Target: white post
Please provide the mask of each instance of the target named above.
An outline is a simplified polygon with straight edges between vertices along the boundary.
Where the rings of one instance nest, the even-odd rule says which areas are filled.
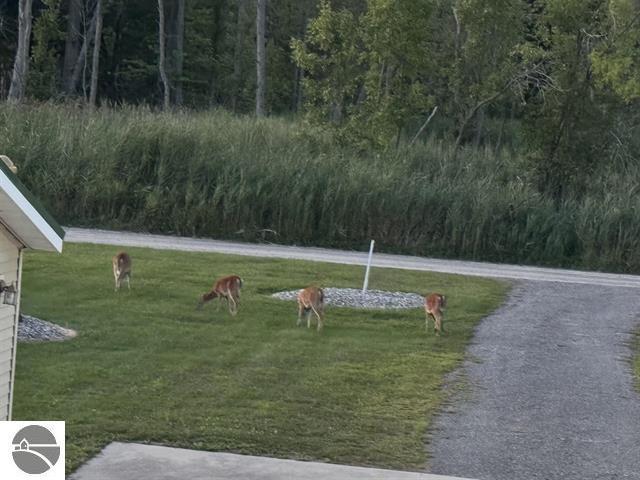
[[[365,294],[367,290],[369,281],[369,276],[372,258],[373,251],[375,242],[374,240],[371,240],[369,253],[364,282],[363,286],[362,293]]]

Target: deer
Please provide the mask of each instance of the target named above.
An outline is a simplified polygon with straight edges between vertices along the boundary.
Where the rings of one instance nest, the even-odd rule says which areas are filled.
[[[202,294],[199,300],[197,308],[201,309],[205,303],[218,297],[220,300],[225,299],[231,315],[236,315],[238,310],[240,291],[243,285],[243,281],[238,275],[230,275],[219,279],[215,282],[212,288],[209,292]]]
[[[305,314],[307,319],[307,328],[311,328],[311,312],[313,312],[317,318],[317,331],[320,332],[323,327],[324,294],[322,289],[314,286],[311,286],[299,291],[297,296],[298,308],[298,315],[297,326],[301,326],[303,314]]]
[[[434,320],[434,330],[437,336],[439,336],[441,331],[443,332],[443,314],[442,310],[446,307],[446,298],[444,295],[437,293],[433,293],[426,296],[424,305],[426,316],[426,327],[428,331],[429,316],[431,316]]]
[[[132,262],[131,258],[127,253],[123,251],[115,255],[112,259],[113,272],[115,281],[115,287],[114,291],[119,291],[122,281],[126,278],[128,288],[130,291],[130,280],[132,269]]]

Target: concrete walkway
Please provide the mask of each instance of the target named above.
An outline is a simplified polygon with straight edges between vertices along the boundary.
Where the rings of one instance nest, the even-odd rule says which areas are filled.
[[[131,443],[111,443],[97,456],[92,459],[70,476],[70,480],[454,480],[454,477],[337,465],[317,462],[306,462],[222,453],[207,452]]]
[[[199,252],[213,252],[257,257],[295,259],[343,264],[366,265],[367,253],[363,252],[316,248],[274,245],[268,244],[253,244],[181,237],[89,229],[67,228],[66,242],[104,244]],[[373,266],[383,268],[392,268],[440,272],[474,276],[567,283],[574,283],[609,286],[640,288],[640,276],[533,267],[464,261],[434,259],[401,255],[379,254],[373,256]]]

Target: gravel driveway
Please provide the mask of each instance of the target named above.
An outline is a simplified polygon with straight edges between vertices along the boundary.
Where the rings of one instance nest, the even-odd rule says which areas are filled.
[[[463,368],[462,383],[450,406],[436,420],[429,449],[432,455],[430,472],[488,480],[575,479],[640,479],[640,396],[634,389],[629,357],[632,332],[639,325],[640,293],[635,289],[541,282],[524,282],[516,285],[508,302],[480,324],[468,352],[469,358]]]
[[[634,388],[629,358],[632,333],[640,324],[640,276],[588,272],[375,254],[374,267],[401,268],[513,279],[518,282],[506,304],[480,323],[469,351],[469,359],[455,376],[465,378],[450,404],[436,420],[427,449],[431,454],[431,472],[489,480],[572,479],[640,479],[640,396]],[[265,257],[290,258],[360,265],[366,262],[366,253],[335,250],[251,244],[83,229],[68,229],[66,241],[136,246],[193,251],[207,251]]]

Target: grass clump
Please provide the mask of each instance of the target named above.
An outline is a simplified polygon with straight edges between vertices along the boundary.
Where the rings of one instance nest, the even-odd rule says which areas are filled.
[[[441,386],[444,376],[460,363],[476,322],[500,304],[508,287],[503,283],[478,278],[395,270],[373,270],[371,285],[380,289],[412,291],[441,290],[450,298],[445,325],[448,333],[438,338],[424,330],[424,313],[418,309],[403,311],[369,311],[329,308],[323,333],[296,327],[297,306],[269,297],[272,292],[298,288],[313,282],[326,286],[353,287],[361,281],[361,267],[129,248],[134,267],[131,290],[114,293],[109,261],[116,247],[68,244],[61,256],[29,252],[24,263],[22,308],[25,312],[78,330],[78,337],[65,343],[19,344],[15,388],[14,419],[41,418],[67,421],[67,472],[72,471],[112,440],[150,442],[180,447],[417,470],[425,466],[425,432],[443,397]],[[243,277],[245,285],[237,318],[212,305],[196,311],[197,296],[208,289],[216,276],[235,273]]]

